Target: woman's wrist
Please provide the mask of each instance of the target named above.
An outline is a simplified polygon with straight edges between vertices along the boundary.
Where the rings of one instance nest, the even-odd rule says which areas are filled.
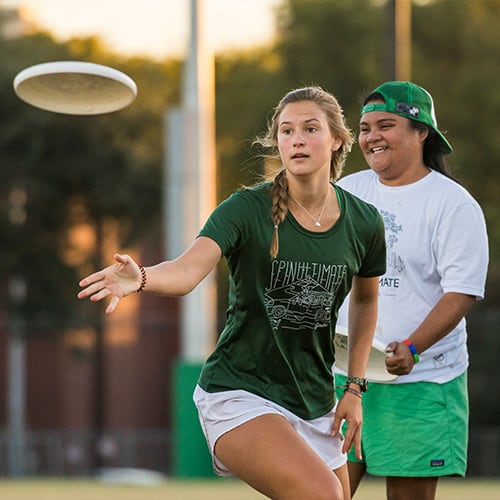
[[[344,394],[349,393],[354,395],[361,399],[362,397],[362,392],[355,389],[349,386],[348,386],[344,388]]]
[[[146,271],[143,265],[139,264],[138,263],[139,270],[141,274],[141,279],[140,284],[136,291],[137,293],[141,292],[145,289],[147,282],[147,276]]]
[[[357,390],[362,393],[362,392],[366,392],[366,391],[368,387],[368,382],[366,378],[357,377],[348,375],[346,379],[345,386],[345,387],[349,387],[352,384],[357,385],[358,389],[354,388]]]
[[[419,362],[419,355],[417,350],[413,343],[408,339],[406,339],[402,341],[409,349],[411,353],[415,364]]]

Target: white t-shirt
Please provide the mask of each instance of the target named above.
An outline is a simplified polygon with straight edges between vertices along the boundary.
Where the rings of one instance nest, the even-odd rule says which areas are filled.
[[[337,183],[345,189],[377,207],[383,217],[386,233],[387,255],[387,273],[379,279],[379,312],[375,337],[385,345],[408,338],[428,314],[444,293],[453,292],[471,295],[479,299],[483,298],[488,262],[488,245],[486,227],[483,214],[479,205],[465,189],[455,182],[434,170],[418,181],[408,185],[393,187],[382,184],[375,173],[369,169],[346,176]],[[416,364],[410,374],[398,377],[392,383],[403,383],[419,381],[446,382],[463,373],[468,365],[466,322],[464,317],[451,332],[420,355],[420,362]],[[338,324],[343,326],[347,324],[347,298],[339,313]]]

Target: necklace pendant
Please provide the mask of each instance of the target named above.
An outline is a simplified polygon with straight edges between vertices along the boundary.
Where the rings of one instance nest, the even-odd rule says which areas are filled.
[[[315,221],[315,226],[317,227],[321,227],[321,223],[319,221]]]

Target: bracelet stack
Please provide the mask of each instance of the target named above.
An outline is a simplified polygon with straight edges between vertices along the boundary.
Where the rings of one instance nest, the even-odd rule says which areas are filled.
[[[368,381],[364,378],[357,377],[351,376],[347,376],[344,386],[337,386],[344,389],[344,394],[348,392],[362,399],[362,393],[367,391],[368,385]],[[360,389],[361,390],[357,390],[349,385],[353,383],[359,385]]]
[[[348,386],[344,388],[344,393],[348,392],[354,395],[355,395],[361,399],[362,397],[362,393],[359,391],[355,390],[355,389]]]
[[[139,264],[138,265],[141,275],[141,283],[139,287],[136,291],[138,293],[144,290],[145,287],[147,282],[147,278],[146,271],[143,265]]]
[[[415,364],[419,362],[419,355],[415,346],[414,345],[410,340],[406,339],[407,340],[403,340],[403,343],[408,346],[408,347],[410,350]]]

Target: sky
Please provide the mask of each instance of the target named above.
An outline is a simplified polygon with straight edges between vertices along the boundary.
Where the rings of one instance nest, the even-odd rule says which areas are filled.
[[[178,56],[185,53],[188,41],[190,19],[189,15],[191,0],[0,0],[0,6],[23,6],[41,29],[50,31],[56,39],[64,41],[71,37],[97,35],[114,52],[130,55],[145,55],[157,58],[168,56]],[[237,49],[264,44],[271,39],[274,33],[274,9],[282,0],[204,0],[206,15],[206,36],[213,49],[217,52],[233,48]]]

